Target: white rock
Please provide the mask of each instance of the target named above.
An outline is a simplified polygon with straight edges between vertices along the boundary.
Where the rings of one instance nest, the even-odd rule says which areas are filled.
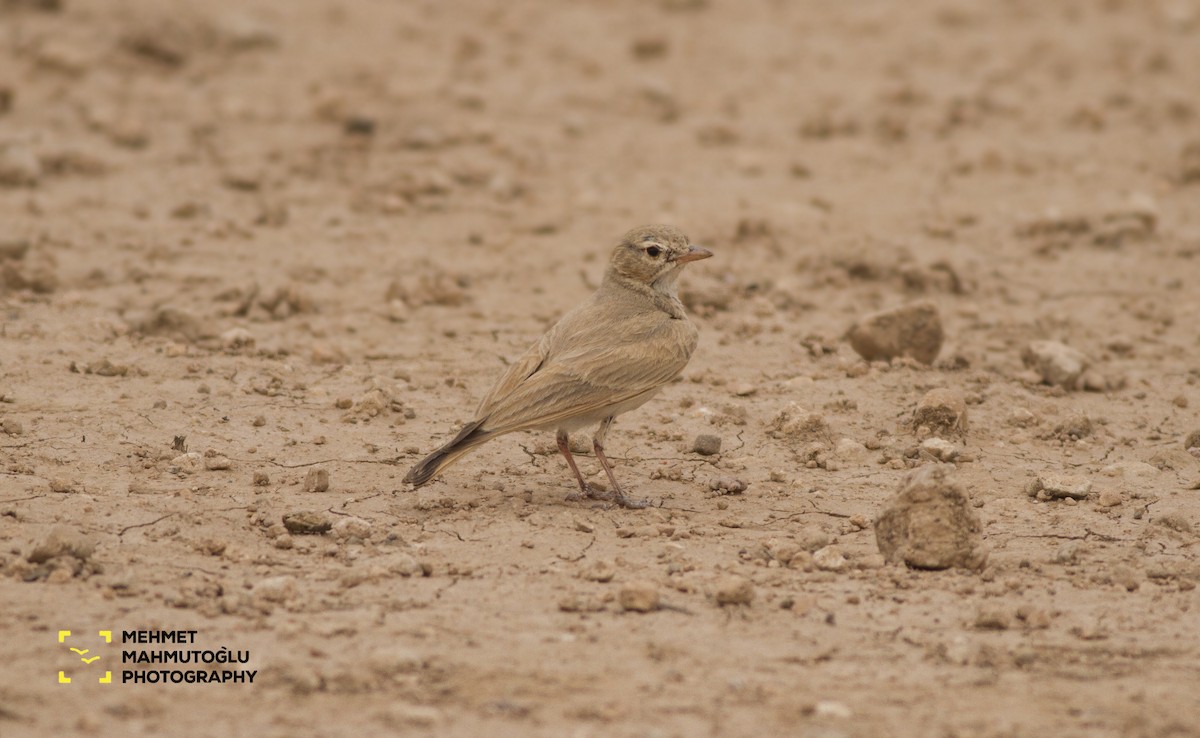
[[[291,576],[278,576],[265,579],[254,585],[251,591],[253,595],[269,602],[282,603],[295,594],[295,582]]]
[[[363,519],[355,517],[343,517],[333,524],[332,528],[332,532],[335,537],[342,540],[355,538],[364,540],[370,537],[371,531],[371,524],[367,521]]]
[[[827,546],[818,550],[813,553],[813,563],[819,569],[827,571],[840,571],[846,568],[848,561],[836,546]]]
[[[1010,425],[1021,428],[1029,427],[1038,423],[1038,419],[1036,415],[1026,408],[1020,407],[1015,407],[1010,410],[1006,422]]]
[[[232,462],[228,457],[222,455],[217,454],[204,457],[204,467],[208,470],[227,470],[231,468]]]
[[[1041,499],[1057,499],[1070,498],[1078,500],[1086,499],[1090,494],[1092,486],[1091,480],[1079,475],[1070,475],[1046,473],[1039,476],[1031,487],[1031,493]]]
[[[924,452],[928,453],[936,459],[943,462],[953,462],[961,453],[960,449],[953,443],[937,437],[933,437],[921,442],[920,449]]]
[[[851,438],[845,437],[839,440],[835,447],[835,455],[844,460],[860,460],[869,456],[869,451],[865,445]]]
[[[1086,355],[1076,349],[1057,341],[1034,341],[1022,352],[1022,358],[1025,364],[1035,370],[1047,384],[1060,386],[1067,389],[1073,389],[1090,365],[1090,361]]]
[[[197,452],[190,452],[179,455],[173,458],[170,463],[172,471],[179,473],[189,473],[197,471],[202,468],[203,462],[203,458],[201,454]]]

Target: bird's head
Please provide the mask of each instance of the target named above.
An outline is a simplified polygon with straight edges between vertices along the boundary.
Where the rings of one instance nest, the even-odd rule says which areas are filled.
[[[671,290],[675,280],[685,264],[713,256],[711,251],[691,244],[687,236],[676,227],[667,225],[649,225],[636,228],[626,233],[612,253],[610,270],[624,278],[665,290]]]

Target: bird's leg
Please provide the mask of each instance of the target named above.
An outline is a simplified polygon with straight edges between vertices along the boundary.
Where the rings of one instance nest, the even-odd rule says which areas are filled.
[[[624,493],[617,481],[610,465],[603,451],[603,447],[607,432],[614,419],[611,415],[603,420],[593,438],[593,445],[595,453],[609,479],[613,489],[613,499],[618,505],[628,508],[644,508],[650,505],[650,500],[631,500]]]
[[[557,430],[556,439],[558,448],[564,457],[575,476],[580,487],[581,494],[587,496],[589,492],[589,488],[578,468],[569,448],[569,438],[567,432],[561,430]]]
[[[559,450],[566,459],[578,482],[581,491],[577,494],[573,493],[567,496],[568,500],[596,499],[605,500],[610,500],[614,499],[613,493],[609,492],[598,486],[585,481],[569,449],[569,437],[565,431],[559,430],[556,435],[556,439]]]

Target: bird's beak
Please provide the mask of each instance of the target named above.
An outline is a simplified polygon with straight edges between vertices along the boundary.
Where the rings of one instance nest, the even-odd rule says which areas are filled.
[[[676,263],[686,263],[705,259],[713,256],[713,253],[707,249],[692,245],[689,250],[675,259]]]

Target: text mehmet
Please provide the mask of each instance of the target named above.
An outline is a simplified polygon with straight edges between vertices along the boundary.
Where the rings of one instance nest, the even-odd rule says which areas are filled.
[[[250,658],[250,651],[233,651],[225,647],[218,649],[163,648],[155,650],[122,650],[122,663],[145,664],[183,664],[196,666],[246,664]],[[123,670],[121,679],[122,683],[173,683],[253,683],[257,670],[220,669],[209,668],[140,670]],[[131,630],[122,632],[122,643],[195,645],[197,630]]]

